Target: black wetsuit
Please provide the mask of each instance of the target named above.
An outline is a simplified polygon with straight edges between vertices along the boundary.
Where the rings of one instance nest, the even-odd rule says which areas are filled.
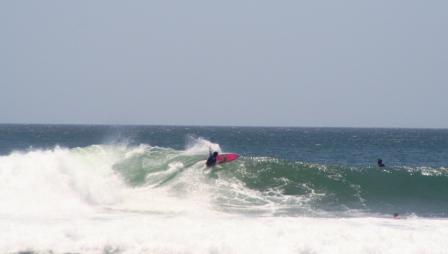
[[[208,167],[212,167],[216,165],[217,159],[217,153],[216,155],[214,154],[210,154],[209,158],[207,159],[206,166]]]

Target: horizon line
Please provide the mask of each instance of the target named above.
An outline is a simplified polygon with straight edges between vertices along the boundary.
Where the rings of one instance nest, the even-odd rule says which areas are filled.
[[[335,128],[343,129],[341,128],[350,129],[419,129],[442,130],[447,130],[447,127],[386,127],[382,126],[378,127],[356,126],[307,126],[277,125],[226,125],[212,124],[208,125],[194,124],[142,124],[116,123],[112,124],[104,123],[34,123],[0,123],[0,125],[36,125],[59,126],[103,126],[144,127],[144,126],[151,127],[205,127],[228,128],[326,128],[330,129],[332,128],[337,129]]]

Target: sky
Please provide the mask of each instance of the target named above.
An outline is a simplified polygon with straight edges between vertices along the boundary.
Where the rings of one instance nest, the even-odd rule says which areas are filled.
[[[144,1],[46,1],[0,1],[0,123],[125,124],[180,125],[283,126],[448,128],[448,1],[383,0],[259,1],[237,0],[215,1],[182,0]]]

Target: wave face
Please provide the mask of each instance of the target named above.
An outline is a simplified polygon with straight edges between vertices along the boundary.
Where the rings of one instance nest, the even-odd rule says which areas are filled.
[[[131,186],[151,186],[156,188],[174,185],[190,170],[196,173],[206,171],[205,176],[183,181],[184,186],[201,186],[213,195],[213,204],[218,209],[237,212],[258,212],[263,214],[297,216],[301,215],[322,216],[356,216],[368,213],[389,215],[394,213],[407,214],[415,214],[419,216],[442,217],[447,216],[448,200],[448,170],[444,168],[408,167],[400,167],[381,170],[370,167],[341,167],[299,162],[290,162],[274,158],[258,157],[244,157],[236,162],[223,165],[210,171],[204,169],[203,165],[205,146],[201,155],[154,147],[141,147],[142,151],[120,161],[112,167],[126,179]]]
[[[156,196],[163,203],[174,197],[178,201],[202,200],[200,203],[215,211],[234,213],[276,216],[364,216],[368,214],[379,216],[388,216],[393,213],[408,214],[433,217],[446,217],[448,205],[448,171],[444,168],[390,168],[382,170],[375,168],[350,168],[298,162],[290,162],[274,158],[260,157],[243,157],[235,162],[221,165],[211,170],[204,167],[208,146],[214,146],[217,151],[220,146],[201,139],[189,149],[180,151],[174,149],[142,145],[134,147],[115,145],[95,145],[83,148],[42,150],[38,150],[4,156],[0,160],[1,198],[7,206],[1,212],[5,214],[71,212],[81,213],[90,209],[92,205],[113,208],[122,202],[129,203],[136,199]],[[151,211],[156,211],[161,206],[151,206]],[[167,212],[163,207],[159,212]],[[187,209],[193,208],[188,206],[182,206]]]
[[[273,192],[278,193],[285,197],[306,196],[310,197],[306,203],[310,209],[304,213],[310,213],[329,212],[340,215],[360,215],[365,213],[384,214],[400,213],[415,214],[422,216],[447,217],[448,200],[445,198],[448,193],[448,170],[444,168],[406,167],[389,168],[382,170],[371,167],[351,167],[331,166],[298,162],[289,162],[271,158],[248,158],[243,160],[239,168],[234,169],[235,173],[249,188],[258,190],[265,193]]]

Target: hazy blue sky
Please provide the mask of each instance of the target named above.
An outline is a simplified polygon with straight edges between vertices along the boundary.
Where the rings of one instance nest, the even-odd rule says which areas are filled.
[[[448,1],[379,0],[371,1],[248,1],[242,0],[210,1],[27,1],[1,0],[0,6],[0,123],[185,124],[204,125],[337,126],[384,127],[448,127]]]

